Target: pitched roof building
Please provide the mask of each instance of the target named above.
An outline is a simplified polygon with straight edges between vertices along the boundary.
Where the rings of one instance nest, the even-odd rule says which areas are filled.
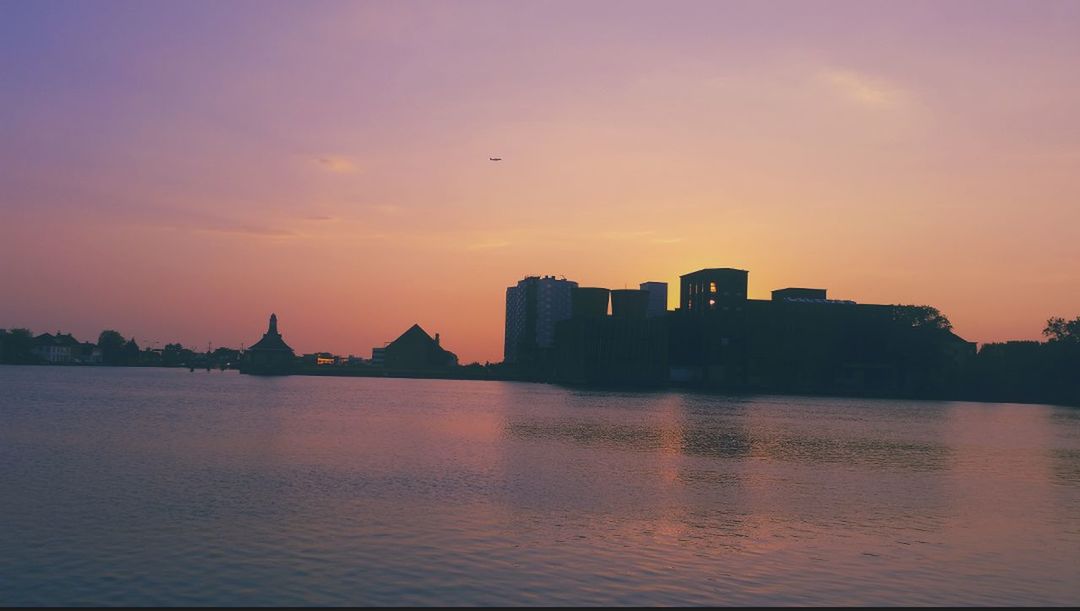
[[[70,363],[80,356],[81,344],[70,334],[62,334],[58,332],[56,335],[45,333],[34,338],[34,345],[31,352],[49,363]]]
[[[441,347],[439,333],[433,338],[424,331],[418,324],[415,324],[395,340],[386,346],[384,350],[384,362],[386,368],[402,370],[426,370],[452,367],[457,365],[457,356]]]

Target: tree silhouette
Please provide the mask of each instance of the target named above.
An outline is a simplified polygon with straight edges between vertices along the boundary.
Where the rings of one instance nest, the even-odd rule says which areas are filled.
[[[25,363],[30,363],[35,361],[32,351],[33,345],[33,336],[30,330],[23,328],[18,328],[8,331],[0,330],[0,343],[2,347],[0,351],[0,362],[12,364]]]
[[[1051,342],[1080,343],[1080,317],[1068,321],[1060,317],[1053,317],[1047,320],[1047,324],[1042,333]]]
[[[950,331],[953,327],[948,318],[937,309],[931,306],[922,306],[895,306],[893,313],[894,320],[901,325],[918,329],[938,331]]]
[[[139,360],[140,350],[138,345],[133,338],[127,341],[123,346],[121,360],[123,364],[128,365],[136,364]]]
[[[114,330],[103,330],[99,336],[98,341],[98,346],[102,352],[102,360],[104,364],[111,365],[119,365],[123,357],[123,349],[126,342],[125,338],[118,332]]]

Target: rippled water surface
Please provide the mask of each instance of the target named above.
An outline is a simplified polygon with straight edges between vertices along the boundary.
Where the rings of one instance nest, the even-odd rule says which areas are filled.
[[[184,370],[0,367],[0,603],[9,604],[798,604],[1080,604],[1080,410],[1034,405],[597,392],[519,383],[310,377],[262,378]]]

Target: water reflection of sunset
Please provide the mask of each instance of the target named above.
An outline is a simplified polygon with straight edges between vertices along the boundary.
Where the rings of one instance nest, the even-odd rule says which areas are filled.
[[[1044,406],[590,391],[535,384],[426,380],[291,377],[274,379],[170,370],[5,368],[5,389],[20,400],[0,413],[0,450],[9,466],[0,476],[21,492],[0,498],[12,535],[1,544],[0,572],[64,599],[95,600],[103,591],[126,593],[116,600],[147,601],[140,579],[155,575],[155,592],[190,600],[252,602],[260,591],[281,602],[508,602],[746,604],[1067,602],[1077,595],[1075,518],[1080,430],[1069,410]],[[86,385],[87,376],[114,375],[117,384]],[[29,374],[52,376],[46,387],[26,385]],[[35,568],[65,566],[61,582]]]

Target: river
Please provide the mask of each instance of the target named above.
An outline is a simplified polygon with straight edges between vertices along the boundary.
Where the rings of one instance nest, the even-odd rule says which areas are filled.
[[[162,369],[1,366],[0,371],[0,604],[233,605],[759,604],[1080,604],[1080,409],[1040,405],[591,391],[528,383],[367,378],[253,377],[231,373]]]

